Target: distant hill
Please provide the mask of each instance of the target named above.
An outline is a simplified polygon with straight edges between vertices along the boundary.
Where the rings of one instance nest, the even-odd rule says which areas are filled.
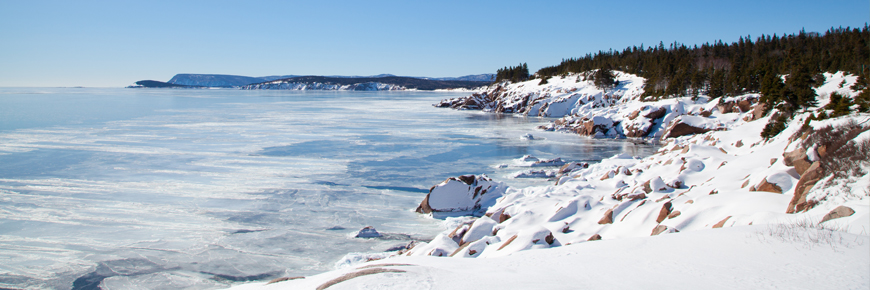
[[[495,79],[495,74],[478,74],[476,75],[470,75],[458,77],[453,77],[431,78],[424,78],[426,79],[435,80],[439,80],[462,81],[470,81],[487,82],[491,82]]]
[[[204,86],[199,86],[183,85],[164,82],[152,80],[142,80],[136,82],[136,86],[130,86],[127,88],[201,88]]]
[[[406,77],[391,76],[381,77],[335,77],[313,76],[302,76],[269,81],[260,83],[247,85],[242,87],[244,89],[294,89],[298,90],[313,89],[338,90],[361,90],[359,88],[367,90],[371,88],[378,87],[376,84],[382,84],[387,86],[380,86],[381,88],[398,89],[410,89],[427,90],[464,88],[469,89],[490,85],[488,81],[441,80]]]
[[[282,76],[260,77],[253,77],[233,75],[209,74],[177,74],[167,82],[171,84],[194,86],[215,87],[228,87],[243,86],[249,84],[284,78],[292,77],[294,76]]]
[[[275,75],[271,76],[255,77],[235,75],[211,74],[176,74],[166,83],[171,84],[189,86],[214,87],[237,87],[283,79],[294,78],[303,76],[297,75]],[[477,75],[470,75],[458,77],[443,77],[439,78],[419,77],[406,77],[409,78],[422,79],[438,81],[460,81],[483,82],[491,82],[493,78],[494,74],[479,74]],[[328,78],[339,78],[366,79],[392,77],[399,77],[391,74],[381,74],[372,76],[322,76]]]

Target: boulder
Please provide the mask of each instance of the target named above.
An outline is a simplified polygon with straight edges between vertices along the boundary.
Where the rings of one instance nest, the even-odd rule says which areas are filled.
[[[667,190],[667,186],[663,180],[659,177],[657,176],[649,181],[649,185],[652,190],[657,191],[662,191]]]
[[[764,112],[768,106],[764,103],[757,103],[759,104],[755,105],[752,111],[751,118],[749,121],[753,121],[759,119],[764,116]]]
[[[664,232],[668,231],[668,227],[664,225],[657,225],[653,230],[651,234],[651,236],[658,235]]]
[[[672,212],[667,216],[668,219],[672,219],[678,217],[681,213],[681,212],[677,210]]]
[[[679,120],[669,127],[665,133],[663,138],[673,138],[681,136],[697,134],[705,133],[711,131],[711,129],[703,128],[696,127],[680,120]]]
[[[488,206],[504,193],[505,187],[502,183],[493,181],[485,175],[464,175],[457,177],[452,177],[432,187],[426,196],[416,210],[419,213],[474,211]]]
[[[782,188],[779,186],[773,183],[768,182],[766,178],[765,178],[756,186],[754,191],[762,191],[767,192],[782,193]]]
[[[602,238],[599,234],[596,234],[592,235],[589,239],[588,237],[587,241],[594,241],[601,240]]]
[[[723,114],[732,112],[732,110],[734,107],[735,103],[733,102],[727,102],[719,104],[717,106],[718,111]]]
[[[672,210],[672,203],[670,202],[666,202],[662,207],[656,220],[657,223],[660,223],[668,217]]]
[[[729,216],[725,218],[712,226],[712,228],[722,228],[727,221],[727,220],[731,218],[731,216]]]
[[[795,188],[794,195],[788,206],[786,213],[796,213],[808,209],[806,197],[811,188],[826,175],[825,171],[817,160],[802,174]]]
[[[507,213],[503,212],[499,215],[498,219],[498,223],[504,223],[502,222],[506,221],[512,217]]]
[[[653,111],[650,112],[643,116],[649,119],[658,119],[663,117],[666,115],[667,111],[668,110],[663,107],[659,107],[657,110]]]
[[[799,148],[789,152],[783,153],[783,163],[787,166],[794,166],[799,175],[803,175],[809,168],[812,164],[810,160],[807,157],[807,151],[803,148]]]
[[[627,198],[631,201],[634,201],[643,199],[647,198],[646,194],[642,192],[631,192],[633,193],[629,193],[626,197]]]
[[[741,113],[743,112],[747,112],[749,111],[752,104],[752,102],[748,100],[744,99],[737,102],[736,106],[739,108]]]
[[[575,170],[586,168],[588,168],[589,164],[585,162],[570,162],[565,164],[556,172],[559,174],[565,174]]]
[[[355,236],[357,238],[375,238],[383,236],[381,234],[377,232],[375,228],[371,226],[366,226],[358,232]]]
[[[598,222],[598,224],[612,224],[613,222],[613,209],[608,209],[604,214],[604,215]]]
[[[823,223],[827,221],[843,217],[847,217],[852,215],[856,212],[854,210],[848,207],[844,206],[841,205],[831,211],[825,215],[821,221],[818,223]]]
[[[497,223],[490,218],[480,218],[475,220],[464,234],[459,242],[460,246],[462,244],[476,241],[486,236],[490,235]]]
[[[648,180],[642,184],[642,188],[645,193],[649,193],[653,191],[652,190],[650,183],[652,183]]]

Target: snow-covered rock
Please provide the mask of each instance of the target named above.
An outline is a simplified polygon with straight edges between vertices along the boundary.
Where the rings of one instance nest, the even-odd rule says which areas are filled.
[[[471,212],[483,209],[484,210],[503,194],[506,187],[503,183],[493,181],[485,175],[465,175],[457,177],[452,177],[432,187],[416,211],[420,213],[445,212]]]
[[[357,238],[375,238],[383,236],[372,226],[367,226],[360,230],[355,236]]]

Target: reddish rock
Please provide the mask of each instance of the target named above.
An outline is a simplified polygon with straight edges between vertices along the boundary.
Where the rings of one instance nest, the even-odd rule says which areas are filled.
[[[705,128],[699,128],[679,121],[673,125],[669,128],[663,138],[671,138],[688,135],[698,134],[705,133],[712,130]]]
[[[806,171],[812,164],[807,157],[806,150],[802,148],[797,149],[789,152],[783,153],[783,163],[787,166],[794,166],[799,175],[803,175]]]
[[[732,112],[733,109],[735,104],[734,102],[727,102],[717,105],[717,107],[718,111],[723,114]]]
[[[765,178],[758,184],[754,190],[749,190],[752,191],[762,191],[767,192],[782,193],[782,191],[781,187],[773,183],[769,183]]]
[[[665,108],[661,107],[658,107],[660,108],[643,116],[650,119],[658,119],[663,117],[666,115],[667,111]]]
[[[628,137],[638,138],[647,136],[650,132],[652,128],[652,126],[628,126],[624,131],[625,136]]]
[[[497,250],[501,250],[502,249],[508,245],[515,240],[518,236],[516,234],[514,235],[508,239],[505,243],[500,246]]]
[[[674,211],[669,214],[667,218],[670,219],[672,219],[679,216],[681,213],[681,212],[677,210],[678,211]]]
[[[555,237],[553,235],[551,231],[544,239],[545,241],[548,245],[552,245],[555,241]]]
[[[713,114],[712,113],[711,111],[707,111],[705,110],[700,113],[701,116],[705,117],[709,117]]]
[[[637,111],[633,111],[628,117],[629,120],[633,120],[638,117],[638,116],[640,112],[640,110],[635,110]]]
[[[657,223],[660,223],[668,217],[672,210],[672,206],[671,202],[666,202],[662,207],[656,220]]]
[[[740,110],[741,114],[743,112],[747,112],[749,111],[752,104],[749,100],[742,100],[736,103],[737,106]]]
[[[598,221],[598,224],[612,224],[613,222],[613,211],[612,209],[608,209],[605,213],[603,217]]]
[[[657,225],[653,230],[651,234],[651,236],[658,235],[668,230],[668,227],[664,225]]]
[[[764,116],[763,115],[764,111],[766,110],[767,106],[765,103],[758,103],[753,109],[752,111],[751,118],[749,121],[753,121],[759,119]]]
[[[775,164],[778,159],[776,158],[771,158],[770,161],[770,165],[771,165]]]
[[[795,188],[794,195],[787,208],[787,213],[794,213],[809,209],[806,197],[810,189],[820,180],[826,175],[824,170],[818,161],[816,161],[806,170],[799,180]]]
[[[648,193],[652,192],[652,189],[650,185],[650,181],[648,180],[642,184],[643,191],[646,193]]]
[[[602,181],[610,178],[615,174],[615,171],[608,171],[599,179],[602,180]]]
[[[712,228],[722,228],[728,219],[730,219],[731,216],[729,216],[719,222],[715,224],[714,224]]]
[[[844,206],[841,205],[834,209],[824,216],[822,220],[818,223],[823,223],[829,220],[835,219],[843,217],[847,217],[852,215],[856,212],[854,210],[848,207]]]
[[[592,235],[589,239],[588,237],[587,241],[594,241],[601,240],[602,238],[599,234],[596,234]]]
[[[432,212],[432,210],[430,206],[428,201],[429,199],[429,194],[427,194],[424,198],[423,200],[416,210],[417,213],[422,213],[427,214]]]
[[[634,201],[643,199],[647,198],[646,194],[641,192],[634,192],[632,193],[631,193],[626,196],[630,201]]]
[[[511,218],[511,216],[509,214],[502,212],[499,216],[498,222],[501,223],[502,223],[507,220]]]
[[[743,140],[738,140],[735,144],[734,146],[737,147],[742,147],[744,145],[742,141]]]

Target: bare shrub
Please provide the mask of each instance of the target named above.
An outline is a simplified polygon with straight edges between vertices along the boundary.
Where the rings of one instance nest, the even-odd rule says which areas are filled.
[[[759,231],[758,233],[760,238],[769,237],[779,241],[800,244],[809,249],[818,246],[829,246],[836,251],[840,247],[850,248],[856,245],[861,246],[864,244],[860,241],[850,241],[843,236],[843,232],[847,229],[842,229],[832,224],[826,223],[818,223],[808,219],[791,222],[775,224],[769,225],[766,231]]]
[[[827,126],[812,132],[802,143],[802,147],[807,148],[813,144],[817,144],[819,148],[825,147],[826,156],[820,160],[820,164],[823,169],[833,175],[834,179],[841,179],[853,176],[861,176],[867,174],[860,164],[870,161],[870,141],[865,140],[859,144],[853,141],[854,138],[865,131],[870,130],[870,126],[862,126],[858,124],[853,120],[851,120],[845,124],[835,127],[831,126]]]

